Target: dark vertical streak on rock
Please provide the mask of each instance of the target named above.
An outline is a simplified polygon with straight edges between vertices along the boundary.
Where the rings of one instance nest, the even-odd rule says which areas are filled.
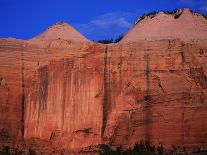
[[[122,55],[122,45],[120,45],[119,53],[120,51],[120,53],[118,66],[119,72],[119,80],[121,86],[122,76],[122,66],[123,62]]]
[[[186,143],[185,142],[185,120],[184,122],[185,118],[185,102],[181,102],[181,108],[182,112],[181,117],[181,121],[182,125],[181,123],[181,128],[182,132],[181,130],[182,138],[181,136],[182,140],[181,138],[182,141],[182,144]],[[180,52],[181,56],[182,65],[183,69],[185,64],[186,63],[185,52],[184,50],[185,44],[182,43],[181,46],[181,54]]]
[[[147,105],[146,106],[145,111],[146,109],[145,116],[145,120],[146,122],[145,121],[146,126],[145,133],[145,140],[149,142],[151,141],[151,132],[152,128],[151,130],[152,118],[152,108],[151,103],[150,88],[150,65],[149,54],[147,53],[145,53],[145,56],[144,56],[146,64],[146,68],[145,72],[146,76],[146,93],[145,100]]]
[[[184,103],[180,103],[182,104],[181,108],[182,106],[182,119],[181,117],[182,121],[181,120],[182,123],[182,144],[186,143],[185,142],[185,120],[184,122],[185,118],[185,107]]]
[[[185,54],[184,49],[185,45],[183,43],[181,46],[181,53],[180,51],[181,56],[182,66],[184,67],[185,62],[186,62],[185,58]]]
[[[39,93],[40,109],[43,110],[45,110],[45,106],[47,106],[45,104],[47,100],[48,90],[48,67],[46,66],[44,66],[40,68],[38,72],[39,72],[39,91],[38,89]]]
[[[128,119],[127,130],[126,141],[128,141],[131,135],[131,131],[132,133],[131,128],[131,118],[132,110],[129,110],[128,113]]]
[[[199,86],[203,89],[206,89],[207,87],[207,78],[204,72],[203,68],[190,68],[189,71],[189,76],[193,79],[194,79],[195,82],[199,85],[201,85]]]
[[[66,87],[68,80],[68,64],[67,60],[65,60],[63,66],[64,64],[64,73],[63,88],[63,94],[62,109],[62,130],[63,132],[64,123],[65,111],[65,107],[66,93]]]
[[[175,41],[173,40],[169,40],[168,43],[168,47],[166,51],[167,55],[166,62],[169,66],[169,71],[172,72],[173,72],[173,69],[175,64],[174,60],[172,56],[173,46],[175,46]]]
[[[104,69],[103,86],[103,106],[102,121],[101,136],[103,137],[107,123],[108,113],[109,108],[110,104],[110,74],[109,72],[110,68],[109,70],[110,59],[108,55],[108,46],[106,46],[104,56]]]
[[[22,90],[21,103],[21,137],[23,141],[24,139],[24,119],[25,115],[24,117],[25,109],[25,79],[24,75],[25,77],[24,72],[25,72],[24,59],[24,54],[22,49],[21,54],[21,78],[22,82],[21,80],[22,85],[21,86]]]
[[[181,112],[182,110],[181,115],[181,131],[182,129],[181,134],[182,134],[181,139],[183,145],[185,142],[185,120],[184,122],[185,118],[185,101],[183,102],[181,102]],[[181,50],[180,55],[181,53],[181,60],[182,66],[184,69],[185,62],[186,64],[185,51],[184,50],[185,44],[182,43],[181,46]]]
[[[150,90],[150,71],[149,58],[149,54],[145,54],[144,59],[145,57],[146,67],[145,71],[146,79],[146,93],[147,97],[146,95],[146,101],[149,101],[150,99],[149,88]]]
[[[44,66],[38,69],[38,92],[39,102],[38,117],[38,127],[39,125],[40,117],[43,111],[45,110],[46,106],[47,99],[48,93],[48,86],[49,82],[48,77],[48,66]]]

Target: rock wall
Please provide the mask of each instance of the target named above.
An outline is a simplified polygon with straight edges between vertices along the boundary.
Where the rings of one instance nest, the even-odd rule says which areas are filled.
[[[144,139],[152,142],[157,145],[161,143],[170,148],[172,145],[189,146],[206,144],[206,130],[207,126],[206,119],[207,115],[206,112],[206,88],[207,84],[206,77],[206,49],[198,47],[194,45],[187,44],[174,40],[169,41],[148,42],[129,44],[125,44],[109,48],[110,67],[110,90],[110,99],[111,110],[108,116],[107,123],[107,127],[105,131],[104,136],[111,145],[132,145],[137,141]]]
[[[22,130],[23,126],[21,126],[23,120],[22,119],[22,113],[23,113],[21,105],[22,101],[23,83],[22,85],[23,77],[23,71],[24,73],[22,66],[23,61],[22,60],[22,43],[23,42],[10,40],[11,41],[1,40],[0,45],[0,138],[1,140],[10,139],[21,139],[22,137]]]
[[[0,75],[4,78],[1,78],[0,99],[0,107],[9,107],[1,115],[0,119],[6,123],[0,124],[2,131],[11,132],[15,135],[19,136],[23,136],[26,141],[32,139],[46,140],[52,145],[71,149],[75,149],[103,143],[109,144],[112,146],[119,146],[128,147],[133,145],[142,139],[148,140],[157,145],[161,143],[168,148],[173,145],[177,145],[191,147],[206,147],[207,127],[207,54],[207,48],[206,43],[185,43],[178,40],[142,41],[135,43],[115,44],[104,46],[99,44],[87,43],[82,44],[72,43],[62,40],[57,40],[43,45],[36,45],[29,42],[23,42],[19,51],[10,47],[8,49],[4,47],[5,42],[1,44],[1,65]],[[9,51],[18,54],[13,61],[3,61],[4,58],[14,56],[4,51]],[[19,108],[16,112],[16,116],[13,116],[12,104]],[[15,61],[16,62],[17,70],[11,69]],[[8,81],[8,88],[14,88],[10,90],[4,85],[4,81]],[[11,130],[9,127],[15,123],[16,128]],[[9,98],[10,102],[7,101],[8,93],[11,94]],[[10,46],[14,44],[10,42]]]
[[[35,91],[29,92],[26,103],[25,130],[25,138],[37,137],[39,138],[48,139],[55,143],[59,141],[68,147],[69,143],[73,147],[78,147],[87,146],[92,144],[96,145],[100,138],[100,132],[102,120],[102,88],[103,84],[102,77],[102,68],[98,65],[102,65],[102,61],[93,57],[97,55],[90,54],[90,58],[86,55],[72,59],[63,59],[59,61],[51,63],[38,69],[38,78]]]

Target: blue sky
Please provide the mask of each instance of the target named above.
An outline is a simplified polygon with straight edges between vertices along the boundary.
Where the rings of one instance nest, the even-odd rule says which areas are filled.
[[[11,37],[21,39],[29,39],[35,36],[43,31],[48,27],[59,21],[66,21],[78,30],[84,35],[88,38],[92,40],[96,40],[110,38],[114,38],[128,31],[128,30],[133,24],[137,17],[144,13],[148,13],[153,11],[168,10],[173,10],[176,8],[182,8],[186,7],[198,12],[205,14],[207,14],[207,0],[0,0],[0,38]]]

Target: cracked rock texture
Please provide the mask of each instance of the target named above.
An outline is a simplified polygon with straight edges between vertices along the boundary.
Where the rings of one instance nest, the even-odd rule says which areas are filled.
[[[158,146],[161,142],[165,147],[169,148],[173,145],[185,146],[190,148],[197,147],[206,147],[207,143],[207,47],[207,41],[193,41],[187,44],[179,40],[142,41],[134,43],[104,45],[88,42],[80,43],[60,39],[48,41],[44,43],[11,39],[0,39],[0,141],[4,144],[11,141],[16,144],[23,139],[27,143],[34,146],[42,142],[51,148],[57,148],[78,149],[93,145],[105,143],[114,146],[130,147],[142,139],[147,140]]]

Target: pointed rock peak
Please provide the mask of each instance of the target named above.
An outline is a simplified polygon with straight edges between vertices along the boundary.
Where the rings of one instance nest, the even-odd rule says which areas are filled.
[[[190,9],[186,8],[182,9],[180,10],[182,10],[182,14],[192,14],[193,13]]]
[[[90,41],[87,39],[79,32],[74,28],[67,23],[65,22],[59,22],[55,24],[46,29],[43,33],[39,35],[32,39],[30,40],[54,40],[58,39],[69,40],[83,42]]]
[[[67,22],[58,22],[48,28],[49,29],[54,28],[58,28],[71,27]]]
[[[62,26],[66,25],[70,26],[69,25],[67,22],[63,21],[59,22],[58,22],[55,24],[53,25],[62,25]]]
[[[193,13],[190,9],[186,8],[182,9],[177,10],[174,14],[173,14],[175,19],[177,19],[181,16],[192,16],[193,14]]]

